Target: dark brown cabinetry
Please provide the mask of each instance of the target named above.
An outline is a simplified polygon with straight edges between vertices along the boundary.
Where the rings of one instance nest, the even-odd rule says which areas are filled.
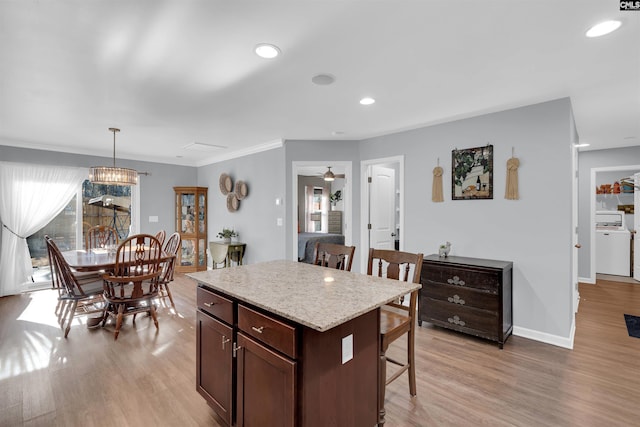
[[[379,341],[378,310],[374,310],[324,332],[320,332],[288,320],[199,284],[197,290],[197,390],[228,426],[282,426],[375,425],[377,420],[377,369]],[[343,338],[353,336],[353,358],[343,362]]]
[[[500,349],[513,330],[512,311],[512,262],[451,256],[443,259],[437,255],[430,255],[424,258],[421,276],[422,288],[419,295],[418,321],[420,325],[424,321],[443,327],[498,342]]]

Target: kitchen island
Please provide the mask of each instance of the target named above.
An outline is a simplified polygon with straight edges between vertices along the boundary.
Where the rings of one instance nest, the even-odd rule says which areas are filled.
[[[250,265],[187,274],[197,282],[197,389],[227,425],[252,425],[315,426],[340,425],[375,426],[384,403],[378,401],[379,361],[379,306],[419,288],[419,284],[407,283],[289,261],[272,261]]]

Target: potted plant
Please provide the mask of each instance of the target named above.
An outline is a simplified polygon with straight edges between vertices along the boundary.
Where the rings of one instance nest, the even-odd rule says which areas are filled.
[[[330,196],[330,201],[331,205],[335,207],[337,202],[342,200],[342,194],[341,190],[337,190],[335,193],[331,193]]]
[[[236,237],[237,233],[233,229],[223,228],[221,232],[218,232],[217,237],[222,238],[222,240],[226,243],[230,243],[232,237]]]

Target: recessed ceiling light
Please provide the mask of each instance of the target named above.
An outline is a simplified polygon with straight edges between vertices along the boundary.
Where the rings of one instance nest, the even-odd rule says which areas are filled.
[[[280,49],[276,46],[272,44],[263,43],[256,45],[254,50],[257,55],[263,58],[268,59],[272,59],[276,57],[280,54]]]
[[[313,76],[311,80],[314,84],[321,85],[329,85],[335,82],[335,76],[334,76],[330,74],[320,74]]]
[[[375,99],[374,99],[370,97],[364,97],[358,102],[363,105],[370,105],[375,103],[376,102]]]
[[[621,22],[616,20],[608,20],[610,21],[605,21],[597,24],[593,26],[586,32],[586,36],[591,38],[595,37],[599,37],[610,33],[616,30],[621,26]]]

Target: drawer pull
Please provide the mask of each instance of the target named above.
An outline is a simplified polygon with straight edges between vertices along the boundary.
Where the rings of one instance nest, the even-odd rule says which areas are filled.
[[[264,326],[258,327],[256,327],[252,326],[252,330],[258,333],[262,334],[263,332]]]
[[[209,308],[210,308],[217,303],[214,302],[211,302],[211,303],[204,302],[203,305]]]
[[[466,283],[457,276],[453,276],[453,278],[451,279],[447,279],[447,283],[457,285],[462,286],[466,285],[464,284]]]
[[[465,300],[460,298],[458,295],[454,295],[453,297],[448,297],[447,300],[451,303],[453,303],[461,305],[465,305]]]
[[[222,350],[226,349],[225,348],[225,344],[231,341],[231,339],[227,338],[225,337],[227,336],[222,335],[221,346]]]
[[[453,318],[448,318],[448,322],[454,324],[461,326],[465,326],[466,323],[462,320],[460,319],[458,315],[454,315]]]

